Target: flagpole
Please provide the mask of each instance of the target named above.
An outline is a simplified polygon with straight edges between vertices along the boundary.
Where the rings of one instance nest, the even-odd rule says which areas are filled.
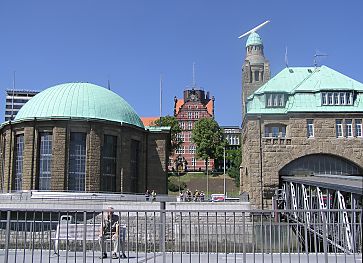
[[[162,83],[163,85],[162,80],[162,75],[160,75],[160,126],[162,126]]]

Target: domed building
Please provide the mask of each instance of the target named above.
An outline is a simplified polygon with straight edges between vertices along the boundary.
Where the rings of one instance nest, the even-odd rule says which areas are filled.
[[[154,189],[159,193],[167,193],[167,162],[169,154],[170,127],[144,127],[143,123],[132,107],[121,97],[108,89],[89,83],[67,83],[48,88],[35,96],[20,109],[14,121],[5,122],[0,126],[1,164],[2,171],[1,186],[3,192],[30,190],[74,191],[81,192],[145,192],[145,189]]]

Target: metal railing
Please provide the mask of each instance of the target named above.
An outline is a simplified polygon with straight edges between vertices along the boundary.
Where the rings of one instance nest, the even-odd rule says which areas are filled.
[[[47,210],[38,211],[22,210],[0,210],[0,262],[147,262],[362,262],[362,209],[332,210],[256,210],[234,211],[205,211],[165,210],[165,203],[161,203],[161,210],[149,211],[115,211],[119,216],[119,224],[127,227],[123,243],[127,259],[112,259],[109,251],[107,259],[99,259],[101,252],[98,239],[99,229],[103,211]],[[344,211],[348,215],[351,240],[347,240],[345,233],[346,223],[343,223],[341,215]],[[69,233],[64,238],[59,235],[59,227]],[[82,237],[72,236],[77,229],[82,230]],[[309,222],[302,220],[308,213],[310,218]],[[325,216],[330,221],[324,221]]]

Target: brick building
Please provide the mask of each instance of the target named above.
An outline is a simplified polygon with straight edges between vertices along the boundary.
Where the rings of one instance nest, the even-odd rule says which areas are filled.
[[[22,107],[14,120],[3,123],[0,127],[1,175],[0,185],[3,192],[7,192],[27,190],[43,190],[87,192],[132,192],[136,193],[145,192],[145,189],[154,189],[159,193],[167,193],[167,162],[169,154],[170,127],[151,127],[145,128],[139,117],[129,104],[115,93],[102,87],[88,83],[66,83],[49,88],[39,93]]]
[[[169,169],[175,168],[175,161],[179,156],[185,159],[187,163],[187,170],[192,171],[205,170],[205,161],[196,158],[196,146],[192,143],[191,138],[192,130],[195,124],[195,122],[202,118],[214,118],[214,97],[210,98],[209,92],[205,93],[205,91],[200,89],[193,89],[184,90],[184,94],[183,99],[174,98],[174,115],[178,121],[182,131],[179,138],[184,142],[181,145],[170,158],[169,165]],[[214,164],[214,160],[209,160],[208,169],[212,169]]]
[[[281,176],[298,176],[296,175],[330,177],[363,176],[363,134],[362,130],[363,110],[363,84],[356,81],[326,66],[318,67],[296,67],[286,68],[256,90],[244,91],[244,94],[251,93],[243,102],[245,113],[242,126],[242,142],[241,191],[248,194],[251,204],[257,207],[269,207],[275,190],[279,188]],[[247,73],[243,70],[243,90],[251,87],[248,82]]]

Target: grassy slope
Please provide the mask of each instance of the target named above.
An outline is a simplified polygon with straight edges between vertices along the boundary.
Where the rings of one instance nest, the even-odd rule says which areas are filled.
[[[200,191],[206,192],[206,175],[203,173],[188,173],[180,177],[180,181],[186,183],[189,190],[193,192],[197,189]],[[224,184],[224,180],[223,175],[213,176],[209,175],[209,194],[216,193],[223,193]],[[239,188],[235,186],[234,180],[227,175],[226,178],[226,190],[229,197],[238,196],[239,192]],[[170,179],[172,181],[177,185],[179,185],[177,176],[171,176]],[[177,192],[170,192],[169,190],[169,194],[177,194]]]

